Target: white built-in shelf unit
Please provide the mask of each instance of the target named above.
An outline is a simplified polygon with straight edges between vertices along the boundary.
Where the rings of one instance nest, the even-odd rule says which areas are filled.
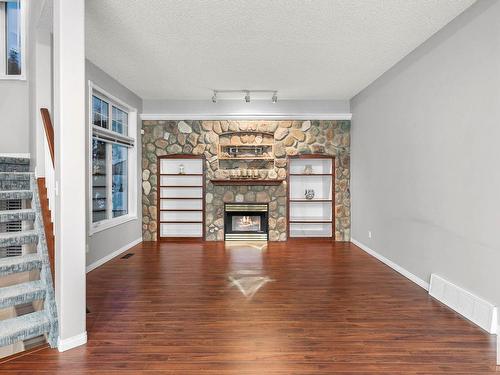
[[[335,183],[334,174],[335,168],[333,156],[308,154],[290,157],[288,161],[288,224],[289,238],[303,237],[310,238],[322,237],[331,238],[335,235],[334,203]],[[305,195],[306,190],[314,190],[314,197],[308,200]]]

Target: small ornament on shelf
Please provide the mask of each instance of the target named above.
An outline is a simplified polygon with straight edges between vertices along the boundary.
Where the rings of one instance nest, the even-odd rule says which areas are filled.
[[[315,194],[315,193],[314,189],[305,189],[305,198],[309,200],[312,200],[314,198]]]
[[[308,164],[309,165],[305,165],[303,173],[308,175],[313,173],[313,169],[312,165]]]
[[[185,169],[184,164],[180,164],[179,167],[179,174],[183,175],[184,173],[185,175]]]

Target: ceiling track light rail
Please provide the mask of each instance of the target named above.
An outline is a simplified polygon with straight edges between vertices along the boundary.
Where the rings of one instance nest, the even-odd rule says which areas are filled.
[[[244,99],[246,103],[250,103],[251,101],[251,94],[260,93],[267,93],[272,94],[272,95],[271,99],[272,103],[277,103],[278,99],[277,95],[278,91],[276,90],[213,90],[213,95],[211,99],[213,103],[217,103],[218,99],[218,94],[223,93],[223,94],[228,93],[237,93],[244,94]]]

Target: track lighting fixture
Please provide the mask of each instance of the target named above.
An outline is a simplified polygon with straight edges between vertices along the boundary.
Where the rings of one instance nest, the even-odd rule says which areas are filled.
[[[272,94],[272,103],[277,103],[278,100],[277,95],[278,92],[275,90],[213,90],[213,95],[211,99],[213,103],[217,103],[218,99],[217,94],[222,93],[243,93],[244,95],[244,99],[246,103],[250,103],[251,101],[251,93],[268,93]]]

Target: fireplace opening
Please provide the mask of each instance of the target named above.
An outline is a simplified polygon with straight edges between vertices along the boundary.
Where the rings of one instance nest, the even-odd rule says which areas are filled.
[[[268,240],[268,204],[235,203],[225,203],[224,220],[224,234],[225,240]]]

